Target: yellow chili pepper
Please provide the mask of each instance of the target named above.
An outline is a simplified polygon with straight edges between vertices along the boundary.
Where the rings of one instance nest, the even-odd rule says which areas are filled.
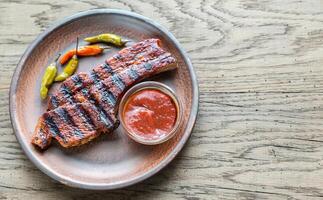
[[[51,86],[53,82],[57,72],[57,62],[60,56],[60,53],[59,55],[55,60],[55,62],[51,63],[46,69],[42,79],[40,91],[40,95],[42,99],[46,99],[48,92],[49,87]]]
[[[75,52],[76,51],[72,58],[71,58],[66,66],[63,70],[55,79],[56,82],[63,81],[65,80],[72,75],[73,75],[76,70],[78,66],[78,62],[79,62],[77,55],[78,49],[78,37],[77,39],[76,48]]]
[[[106,34],[102,34],[90,37],[85,38],[84,41],[91,43],[96,43],[100,42],[109,43],[119,47],[125,46],[123,45],[128,41],[123,41],[121,37],[117,35],[109,33],[104,33]]]

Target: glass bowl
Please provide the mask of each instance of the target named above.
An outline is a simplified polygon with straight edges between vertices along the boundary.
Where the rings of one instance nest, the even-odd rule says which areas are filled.
[[[137,84],[129,89],[122,98],[119,105],[119,109],[118,113],[121,124],[123,127],[127,135],[134,140],[139,143],[147,145],[154,145],[162,143],[168,140],[174,136],[178,130],[179,129],[182,118],[182,107],[180,99],[177,97],[175,93],[171,88],[164,84],[159,82],[151,81],[147,81]],[[123,113],[124,115],[124,109],[128,99],[132,95],[144,89],[155,89],[160,91],[164,93],[170,97],[173,101],[176,107],[177,113],[176,120],[174,125],[170,132],[159,137],[153,139],[141,136],[128,128],[124,120]]]

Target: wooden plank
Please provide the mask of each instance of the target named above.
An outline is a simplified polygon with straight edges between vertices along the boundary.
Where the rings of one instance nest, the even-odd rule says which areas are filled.
[[[0,131],[0,199],[129,199],[133,198],[144,199],[317,199],[323,196],[323,147],[323,80],[323,29],[323,7],[320,1],[261,1],[220,1],[206,0],[188,1],[176,0],[158,1],[152,0],[128,1],[124,0],[108,1],[67,0],[63,1],[21,0],[8,1],[0,1]],[[192,137],[177,159],[159,174],[139,184],[125,189],[108,192],[97,192],[69,188],[53,181],[33,166],[23,153],[15,139],[10,123],[8,104],[8,95],[10,79],[21,55],[31,41],[52,22],[80,11],[95,8],[118,8],[134,11],[158,21],[173,33],[188,52],[197,71],[201,91],[199,117]]]

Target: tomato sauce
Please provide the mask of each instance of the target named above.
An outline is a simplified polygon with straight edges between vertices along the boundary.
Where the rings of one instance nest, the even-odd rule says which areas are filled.
[[[172,98],[168,95],[159,90],[155,89],[144,89],[131,95],[125,105],[123,113],[123,118],[125,123],[127,127],[131,132],[135,133],[140,136],[150,139],[155,139],[161,136],[163,136],[171,132],[175,124],[177,116],[177,108]]]

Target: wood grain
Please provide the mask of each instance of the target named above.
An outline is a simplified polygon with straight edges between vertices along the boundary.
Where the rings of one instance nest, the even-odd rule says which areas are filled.
[[[323,197],[323,66],[323,2],[315,0],[260,1],[250,0],[224,1],[204,0],[184,1],[180,0],[100,1],[77,1],[69,0],[61,1],[16,0],[8,2],[0,0],[0,128],[0,199],[141,199],[319,199]],[[8,93],[11,76],[19,58],[30,42],[52,22],[80,11],[95,8],[117,8],[134,11],[157,21],[169,29],[177,38],[188,52],[196,69],[200,86],[200,113],[194,132],[189,142],[174,162],[160,173],[144,182],[126,189],[109,192],[85,191],[66,187],[53,181],[34,167],[22,152],[13,134],[8,113]]]
[[[198,106],[198,87],[192,64],[179,48],[177,48],[177,43],[167,31],[160,29],[151,22],[143,17],[128,11],[105,9],[97,9],[79,13],[62,21],[57,25],[47,30],[33,42],[17,65],[10,88],[9,110],[16,137],[25,153],[36,166],[51,177],[66,185],[82,188],[104,190],[122,188],[136,183],[153,175],[169,163],[183,147],[191,134],[197,116]],[[161,68],[157,66],[151,73],[155,74],[162,71],[177,68],[175,71],[163,73],[152,78],[166,84],[172,88],[182,103],[182,117],[177,118],[181,121],[173,138],[162,144],[153,146],[140,145],[129,138],[125,130],[115,121],[117,127],[112,134],[104,134],[88,144],[69,149],[59,149],[59,145],[44,152],[37,151],[31,143],[32,136],[40,116],[48,107],[48,103],[40,101],[39,90],[41,79],[40,74],[44,73],[44,66],[48,65],[58,52],[64,52],[65,46],[75,44],[76,35],[81,39],[86,35],[95,35],[105,32],[112,32],[132,41],[127,46],[133,46],[135,41],[140,41],[144,38],[159,38],[163,49],[156,51],[168,51],[176,60],[176,65],[171,65],[172,58],[163,60],[162,64],[167,62],[170,64]],[[81,72],[90,74],[94,66],[99,66],[121,49],[112,48],[93,58],[80,59],[76,73]],[[146,41],[144,45],[156,46],[159,41]],[[49,93],[57,92],[59,84],[54,84]],[[122,97],[116,93],[114,98]],[[62,69],[58,65],[59,73]],[[144,77],[151,77],[149,73]],[[134,85],[129,82],[129,86]]]

